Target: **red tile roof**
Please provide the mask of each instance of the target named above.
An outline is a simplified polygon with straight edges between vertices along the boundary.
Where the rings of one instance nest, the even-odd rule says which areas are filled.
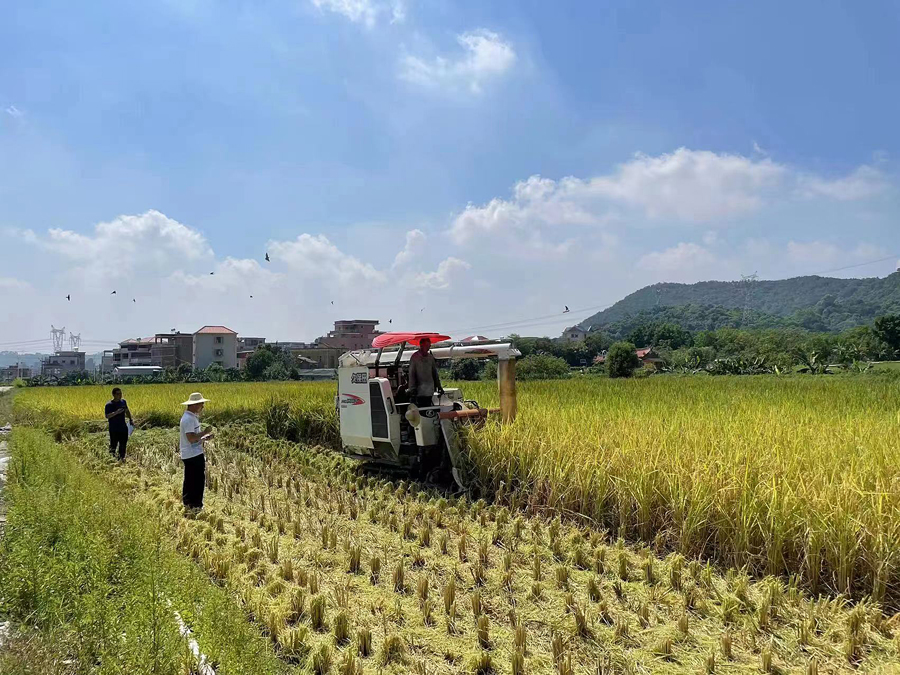
[[[195,334],[237,334],[236,332],[224,326],[205,326],[198,330]]]

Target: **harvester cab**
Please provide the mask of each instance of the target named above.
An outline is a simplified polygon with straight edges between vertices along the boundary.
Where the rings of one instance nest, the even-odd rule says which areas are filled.
[[[488,415],[499,414],[503,422],[514,420],[516,411],[515,360],[521,353],[509,343],[486,341],[473,344],[451,344],[447,336],[434,333],[385,333],[375,338],[372,348],[344,353],[338,361],[338,392],[334,402],[339,416],[343,453],[371,465],[398,471],[428,482],[448,483],[452,480],[461,488],[465,488],[470,471],[460,432],[462,425],[479,425]],[[410,358],[422,339],[428,337],[435,346],[430,351],[438,361],[453,359],[498,359],[498,379],[500,391],[500,409],[486,409],[473,400],[466,400],[459,388],[445,388],[442,394],[434,394],[431,406],[418,407],[407,395]]]

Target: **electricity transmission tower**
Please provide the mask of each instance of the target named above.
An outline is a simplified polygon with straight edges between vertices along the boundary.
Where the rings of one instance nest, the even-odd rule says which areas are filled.
[[[70,350],[73,351],[79,351],[81,346],[81,338],[80,334],[74,334],[70,332],[69,336]]]
[[[65,328],[57,329],[51,324],[51,332],[54,352],[58,352],[63,351],[63,349],[65,338]]]
[[[741,283],[743,287],[744,300],[741,326],[746,328],[752,306],[753,293],[757,282],[759,278],[758,273],[754,272],[753,274],[747,275],[741,275]]]

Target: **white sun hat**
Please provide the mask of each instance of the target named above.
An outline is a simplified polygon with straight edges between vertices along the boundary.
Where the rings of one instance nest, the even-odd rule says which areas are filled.
[[[210,400],[203,397],[201,393],[195,392],[191,393],[187,401],[182,402],[181,405],[188,406],[201,403],[209,402]]]

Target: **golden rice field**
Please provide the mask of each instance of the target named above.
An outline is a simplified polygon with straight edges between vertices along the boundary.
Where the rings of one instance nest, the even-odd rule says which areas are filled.
[[[756,573],[795,574],[812,592],[843,592],[896,605],[900,594],[900,417],[900,379],[878,377],[772,377],[728,378],[661,377],[627,381],[599,379],[520,383],[518,421],[508,426],[490,425],[470,435],[470,454],[481,481],[501,503],[585,518],[627,539],[640,539],[690,557],[704,557]],[[288,403],[297,415],[314,415],[333,424],[334,383],[155,385],[126,387],[125,395],[137,420],[159,425],[174,425],[181,410],[179,402],[197,388],[214,401],[206,409],[211,423],[261,416],[272,399]],[[108,398],[107,387],[29,389],[19,393],[14,406],[19,417],[68,429],[102,418],[102,405]],[[465,394],[487,405],[497,404],[494,383],[465,383]]]

